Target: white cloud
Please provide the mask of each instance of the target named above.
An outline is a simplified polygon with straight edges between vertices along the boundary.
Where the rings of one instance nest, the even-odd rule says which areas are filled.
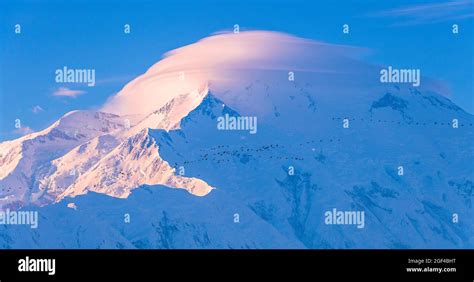
[[[212,35],[197,42],[166,53],[163,59],[156,63],[143,74],[130,82],[119,92],[108,100],[100,110],[120,115],[132,115],[147,114],[160,108],[172,99],[182,94],[207,89],[217,97],[241,114],[264,115],[273,114],[274,110],[264,95],[249,99],[242,95],[249,92],[244,88],[259,81],[272,89],[266,94],[276,97],[277,93],[292,91],[297,87],[288,82],[288,72],[295,72],[297,83],[310,82],[321,95],[335,95],[340,92],[346,95],[363,95],[368,92],[386,91],[386,86],[379,83],[380,70],[383,66],[371,64],[363,60],[363,56],[370,54],[371,50],[360,47],[333,44],[302,38],[279,32],[263,31],[247,31],[238,33],[224,33]],[[423,89],[438,92],[439,88],[430,86],[429,79],[423,77]]]
[[[251,71],[296,71],[330,73],[349,72],[354,64],[349,58],[365,53],[367,49],[349,46],[338,45],[296,37],[285,33],[266,31],[245,31],[237,34],[231,33],[222,33],[213,35],[197,42],[171,51],[165,54],[164,58],[148,69],[146,73],[138,77],[129,83],[116,95],[110,98],[103,107],[102,111],[120,114],[143,114],[158,109],[171,99],[181,94],[203,89],[207,87],[212,91],[223,89],[228,89],[240,79],[247,77],[252,78]]]
[[[70,89],[66,87],[59,87],[53,94],[53,96],[63,96],[75,98],[75,97],[84,93],[86,92],[82,90],[76,90]]]
[[[387,10],[369,14],[367,16],[376,17],[392,18],[395,22],[392,26],[404,26],[445,22],[455,20],[466,19],[474,17],[473,8],[473,1],[462,0],[460,1],[453,1],[433,3],[413,5],[404,7]]]
[[[37,113],[39,113],[44,111],[42,107],[38,105],[37,105],[32,108],[32,112],[36,114]]]

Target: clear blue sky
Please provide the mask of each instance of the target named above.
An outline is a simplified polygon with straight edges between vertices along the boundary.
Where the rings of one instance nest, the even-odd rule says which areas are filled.
[[[110,96],[121,89],[129,80],[143,73],[146,69],[159,60],[166,51],[192,43],[217,31],[231,30],[234,24],[240,24],[241,30],[256,29],[281,31],[307,38],[335,43],[366,47],[374,51],[367,60],[371,62],[402,67],[419,67],[423,75],[441,79],[453,92],[452,100],[467,111],[474,113],[473,90],[474,10],[472,1],[459,1],[453,4],[446,1],[318,1],[264,0],[244,1],[186,1],[143,1],[139,0],[103,1],[30,1],[0,0],[0,140],[11,139],[20,135],[14,132],[14,120],[19,117],[24,125],[36,130],[43,129],[68,111],[76,109],[98,108]],[[96,70],[97,85],[93,87],[73,87],[87,92],[76,97],[56,97],[51,94],[59,87],[55,80],[55,70],[64,66],[75,68],[92,68]],[[342,34],[342,26],[345,22],[350,25],[350,34]],[[127,23],[131,25],[131,34],[124,34],[122,26]],[[459,34],[453,35],[450,28],[455,23],[459,25]],[[21,25],[21,34],[14,34],[15,23]]]

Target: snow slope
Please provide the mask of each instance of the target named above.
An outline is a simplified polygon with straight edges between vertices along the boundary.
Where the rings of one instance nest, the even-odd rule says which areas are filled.
[[[127,197],[131,189],[136,188],[143,184],[164,184],[172,187],[183,188],[196,195],[203,196],[213,189],[203,181],[174,175],[174,169],[160,158],[157,147],[152,137],[148,136],[148,128],[172,129],[179,127],[179,121],[200,103],[207,92],[207,87],[179,95],[154,112],[131,121],[126,117],[120,117],[114,114],[90,111],[76,111],[67,114],[48,128],[38,133],[32,133],[17,140],[0,143],[1,155],[0,162],[2,163],[0,184],[3,188],[0,192],[0,207],[4,209],[10,207],[19,207],[30,204],[43,205],[58,201],[67,196],[74,196],[94,191],[117,197]]]
[[[75,111],[67,114],[45,130],[27,135],[16,140],[4,142],[0,144],[0,161],[1,165],[0,174],[0,207],[19,206],[37,201],[46,191],[39,183],[41,179],[42,170],[49,170],[50,162],[68,152],[75,147],[96,137],[105,134],[112,134],[124,128],[123,121],[119,116],[111,114],[89,111]]]

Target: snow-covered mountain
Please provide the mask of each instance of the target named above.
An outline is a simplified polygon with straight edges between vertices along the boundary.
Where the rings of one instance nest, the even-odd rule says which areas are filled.
[[[360,64],[351,64],[345,72],[296,72],[294,80],[288,79],[288,71],[245,69],[225,75],[233,78],[231,84],[213,83],[212,79],[192,83],[167,96],[155,74],[170,64],[169,58],[162,65],[158,64],[124,88],[118,101],[140,93],[160,95],[156,110],[142,112],[139,118],[131,123],[127,116],[130,112],[113,114],[91,111],[77,111],[66,115],[46,130],[0,144],[0,208],[5,209],[35,209],[41,214],[38,230],[23,226],[0,225],[0,247],[7,248],[469,248],[474,248],[473,192],[474,172],[473,117],[429,86],[417,88],[403,84],[383,84],[378,81],[377,67],[371,66],[358,73]],[[365,221],[363,229],[352,225],[327,225],[324,214],[334,209],[345,211],[365,211]],[[257,119],[255,135],[248,130],[223,130],[218,126],[223,117]],[[330,67],[330,53],[326,58],[322,66]],[[182,83],[178,79],[165,82]]]
[[[131,190],[143,184],[164,184],[170,187],[183,188],[196,195],[203,196],[213,189],[203,181],[198,179],[189,179],[175,174],[175,169],[169,166],[167,162],[160,158],[155,140],[149,133],[149,128],[171,129],[179,127],[179,120],[196,107],[207,93],[207,89],[181,95],[173,99],[156,111],[142,117],[137,123],[132,125],[128,118],[106,113],[90,111],[76,111],[67,114],[47,129],[40,132],[31,134],[14,141],[2,143],[2,166],[0,184],[5,187],[0,195],[2,208],[19,207],[30,204],[43,205],[58,201],[67,196],[75,196],[91,191],[101,192],[116,197],[127,197]]]
[[[26,204],[33,202],[41,201],[42,196],[47,192],[41,185],[43,171],[49,169],[51,162],[65,154],[76,147],[93,139],[99,136],[107,134],[113,134],[124,127],[122,119],[116,115],[91,111],[76,111],[65,114],[62,118],[46,129],[36,133],[29,134],[16,140],[4,142],[0,144],[0,183],[1,187],[0,200],[0,207],[20,207]]]

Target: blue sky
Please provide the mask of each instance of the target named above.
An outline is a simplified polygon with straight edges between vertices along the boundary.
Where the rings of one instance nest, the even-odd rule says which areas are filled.
[[[0,0],[0,140],[12,139],[22,134],[14,129],[15,119],[19,118],[25,131],[29,128],[36,131],[46,127],[70,110],[96,108],[100,107],[108,97],[119,91],[129,81],[142,73],[161,58],[165,52],[184,45],[190,44],[217,31],[231,30],[234,24],[239,24],[242,31],[255,29],[281,31],[298,36],[333,43],[365,47],[373,50],[365,60],[375,63],[410,68],[420,68],[423,75],[439,79],[445,83],[452,93],[452,100],[470,113],[474,112],[473,86],[474,76],[474,25],[473,21],[474,11],[473,1],[340,1],[237,1],[141,1],[28,1]],[[59,85],[55,81],[55,70],[63,67],[96,69],[96,87],[70,86],[76,90],[86,91],[77,97],[53,96]],[[123,34],[123,24],[131,24],[131,34]],[[350,24],[350,34],[342,34],[342,24]],[[459,24],[459,34],[454,35],[451,31],[453,24]],[[15,24],[21,24],[21,34],[14,34]]]

